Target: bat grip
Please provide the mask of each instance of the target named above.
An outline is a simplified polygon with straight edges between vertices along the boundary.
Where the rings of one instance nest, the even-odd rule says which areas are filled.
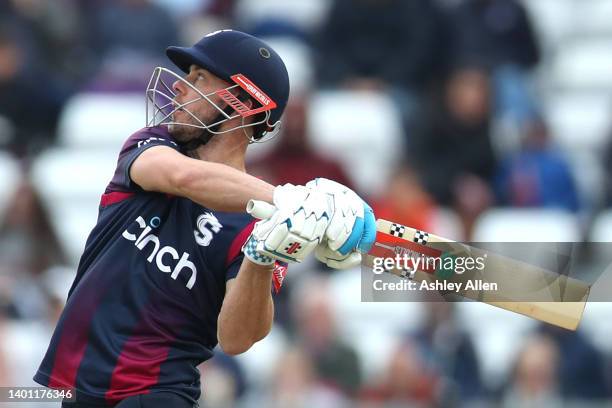
[[[275,206],[264,201],[256,200],[250,200],[247,204],[246,210],[249,214],[255,218],[260,219],[266,219],[271,217],[274,213],[277,210]]]

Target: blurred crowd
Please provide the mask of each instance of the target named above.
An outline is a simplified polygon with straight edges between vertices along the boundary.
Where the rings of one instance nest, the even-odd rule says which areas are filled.
[[[29,178],[31,165],[48,149],[58,145],[58,123],[66,103],[77,93],[143,93],[154,66],[169,66],[163,50],[170,44],[190,44],[207,32],[229,27],[309,50],[311,79],[297,78],[284,118],[283,131],[272,147],[252,160],[248,169],[273,184],[304,183],[315,177],[328,177],[356,189],[372,203],[377,216],[429,231],[440,208],[452,210],[460,222],[459,238],[471,239],[475,220],[492,207],[557,208],[588,219],[611,203],[606,185],[596,186],[603,194],[599,200],[584,194],[577,182],[569,152],[557,145],[540,100],[542,67],[549,55],[537,33],[537,23],[520,0],[53,0],[5,0],[0,3],[0,145],[2,153],[17,160],[21,174],[18,188],[8,199],[0,221],[0,385],[28,385],[64,301],[75,267],[65,254],[40,195]],[[428,303],[419,326],[397,329],[395,345],[373,375],[352,342],[338,334],[338,313],[332,292],[326,288],[332,273],[313,263],[290,270],[286,286],[277,297],[276,350],[265,375],[256,382],[248,372],[249,361],[219,354],[202,366],[205,407],[248,406],[305,407],[318,406],[490,406],[492,400],[504,407],[558,407],[562,401],[598,402],[612,396],[611,357],[595,347],[587,335],[541,326],[524,335],[511,368],[501,382],[487,381],[471,334],[461,327],[452,304]],[[335,90],[386,95],[397,109],[402,135],[400,161],[393,163],[389,178],[380,180],[382,194],[361,190],[353,172],[331,153],[314,148],[308,114],[314,92]],[[597,163],[609,180],[610,159]],[[98,126],[112,118],[100,116]],[[372,134],[372,145],[381,135]]]

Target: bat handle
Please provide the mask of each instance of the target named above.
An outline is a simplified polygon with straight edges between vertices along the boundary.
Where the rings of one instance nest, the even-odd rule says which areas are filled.
[[[247,204],[246,211],[255,218],[262,219],[266,219],[271,217],[274,213],[277,210],[275,206],[264,201],[256,200],[250,200]]]

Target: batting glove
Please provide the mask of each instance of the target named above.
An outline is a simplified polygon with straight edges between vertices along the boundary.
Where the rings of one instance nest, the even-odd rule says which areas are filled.
[[[276,187],[273,200],[275,209],[269,216],[256,223],[250,236],[242,249],[246,257],[254,263],[262,265],[272,265],[277,260],[292,263],[300,262],[319,245],[322,241],[330,221],[333,208],[333,201],[328,194],[317,192],[303,186],[294,186],[290,184]]]
[[[345,186],[334,181],[322,178],[318,178],[307,183],[306,186],[316,191],[326,193],[333,197],[334,207],[334,213],[325,234],[325,242],[318,246],[314,255],[322,262],[332,268],[341,269],[357,266],[361,261],[361,254],[369,251],[376,239],[376,223],[373,211],[370,206],[353,191]]]

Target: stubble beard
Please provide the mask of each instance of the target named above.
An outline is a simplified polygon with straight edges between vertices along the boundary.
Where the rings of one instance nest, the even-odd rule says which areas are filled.
[[[177,124],[172,124],[167,127],[169,132],[177,142],[182,143],[186,143],[199,137],[202,133],[203,129],[185,125]]]
[[[208,131],[200,127],[190,126],[196,124],[196,121],[191,117],[189,117],[185,120],[173,116],[172,120],[180,123],[174,124],[168,126],[168,131],[179,144],[185,144],[198,139],[202,141],[202,145],[206,143],[214,136]],[[204,119],[202,122],[207,123]],[[181,124],[181,122],[189,125]]]

